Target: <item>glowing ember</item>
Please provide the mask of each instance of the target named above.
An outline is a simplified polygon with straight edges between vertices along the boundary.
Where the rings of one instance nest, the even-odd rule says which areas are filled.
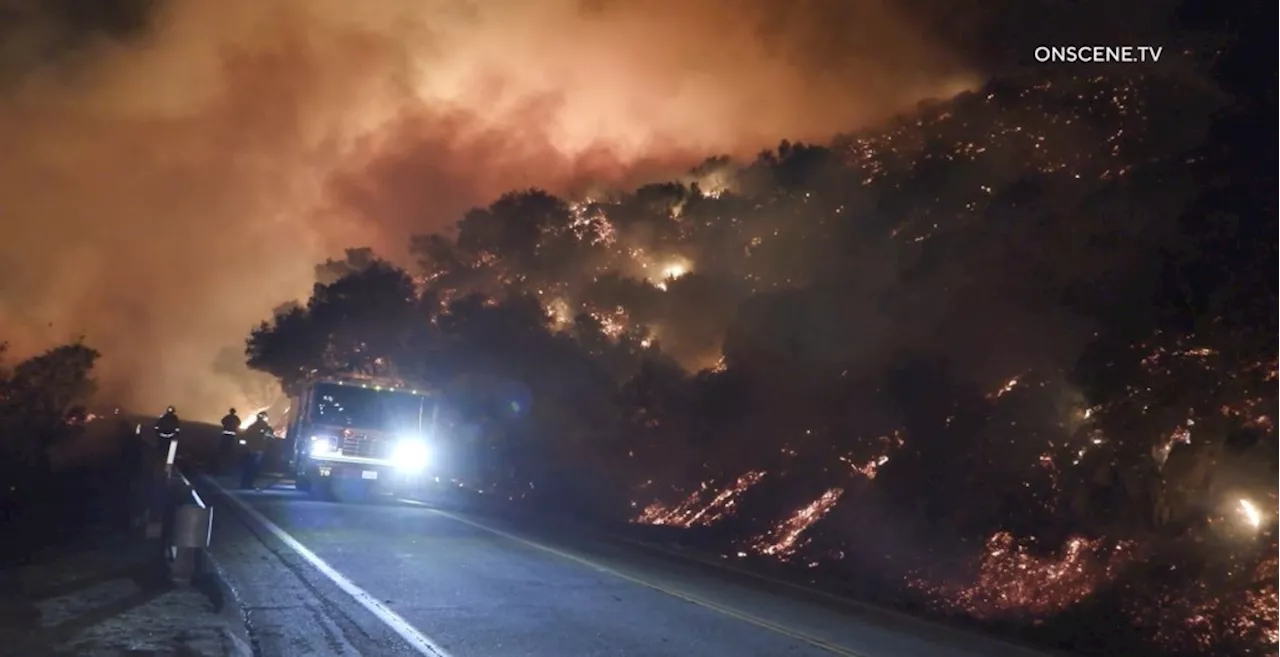
[[[1214,587],[1200,580],[1188,589],[1161,595],[1154,605],[1133,605],[1125,611],[1136,621],[1153,626],[1157,643],[1176,648],[1194,647],[1202,654],[1227,654],[1221,650],[1224,641],[1234,642],[1246,649],[1232,654],[1251,655],[1275,655],[1280,641],[1280,594],[1277,589],[1277,558],[1274,554],[1252,569],[1252,582],[1242,594],[1226,595],[1215,594]]]
[[[875,479],[879,468],[889,461],[889,456],[882,455],[861,465],[850,463],[846,458],[841,458],[856,472],[870,479]]]
[[[713,495],[709,501],[703,502],[711,488],[709,482],[704,482],[699,489],[673,507],[668,507],[658,502],[648,505],[632,523],[683,527],[708,526],[731,514],[735,509],[739,497],[747,490],[759,482],[767,474],[762,471],[751,471],[742,475],[730,486]]]
[[[1152,456],[1161,467],[1165,464],[1172,449],[1178,444],[1190,444],[1191,440],[1191,434],[1190,429],[1186,426],[1176,428],[1168,439],[1153,448]],[[1193,424],[1193,421],[1188,420],[1188,425]]]
[[[864,462],[859,462],[848,456],[839,457],[839,460],[847,464],[852,471],[870,479],[875,479],[880,468],[888,462],[890,458],[888,453],[901,447],[905,444],[904,432],[900,429],[894,431],[892,435],[882,436],[879,440],[885,452]]]
[[[1269,593],[1255,593],[1251,592],[1246,595],[1246,607],[1248,611],[1236,618],[1233,630],[1239,635],[1248,636],[1251,632],[1261,635],[1264,641],[1273,649],[1280,644],[1280,622],[1278,622],[1278,606],[1280,606],[1280,598],[1273,584]]]
[[[1118,568],[1131,558],[1127,545],[1108,550],[1097,541],[1076,537],[1069,539],[1058,558],[1034,556],[1008,532],[1000,532],[989,538],[980,564],[978,578],[971,585],[950,589],[916,584],[949,601],[951,606],[972,616],[984,619],[1019,616],[1044,617],[1057,613],[1077,603],[1114,577]]]
[[[608,246],[614,244],[617,238],[616,229],[598,205],[589,199],[582,202],[575,202],[568,204],[573,219],[570,229],[576,239],[589,242],[594,245],[603,245]]]
[[[825,516],[836,504],[844,493],[843,488],[831,488],[811,503],[799,509],[769,532],[753,540],[751,544],[753,550],[760,554],[773,556],[786,560],[804,545],[800,542],[801,535],[816,522]]]
[[[562,330],[572,325],[573,319],[573,313],[567,301],[562,298],[556,298],[546,305],[547,310],[551,317],[554,325],[556,329]]]
[[[609,312],[594,312],[590,315],[599,322],[601,326],[601,331],[610,338],[617,338],[625,332],[628,326],[629,319],[625,309],[620,306]]]
[[[1021,377],[1013,377],[1006,382],[1002,387],[987,395],[987,399],[997,399],[1012,391],[1019,383]]]

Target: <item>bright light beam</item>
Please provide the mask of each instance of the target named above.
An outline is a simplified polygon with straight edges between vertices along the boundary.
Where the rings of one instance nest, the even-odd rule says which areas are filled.
[[[1249,500],[1242,498],[1238,501],[1242,513],[1248,523],[1255,528],[1261,527],[1262,521],[1262,516],[1258,508]]]

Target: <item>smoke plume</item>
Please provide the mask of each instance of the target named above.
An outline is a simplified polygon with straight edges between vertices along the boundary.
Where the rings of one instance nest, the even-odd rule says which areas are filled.
[[[345,0],[61,0],[57,2],[0,1],[0,209],[5,231],[0,247],[0,334],[17,356],[80,336],[104,353],[99,382],[117,402],[146,409],[174,403],[189,416],[210,416],[232,403],[247,404],[254,383],[226,368],[225,353],[282,300],[307,294],[316,262],[350,244],[370,244],[394,258],[402,254],[410,233],[437,229],[507,189],[540,185],[556,192],[672,174],[713,153],[751,154],[782,139],[817,139],[881,119],[928,96],[949,95],[972,82],[954,59],[922,38],[913,23],[884,5],[811,2],[491,0],[473,3],[391,0],[356,4]]]

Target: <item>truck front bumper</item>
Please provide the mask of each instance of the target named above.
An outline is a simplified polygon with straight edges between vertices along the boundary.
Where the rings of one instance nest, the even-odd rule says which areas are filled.
[[[362,480],[378,488],[398,488],[416,481],[420,478],[420,474],[401,470],[388,461],[381,459],[335,455],[331,457],[309,459],[307,474],[316,483],[337,480]]]

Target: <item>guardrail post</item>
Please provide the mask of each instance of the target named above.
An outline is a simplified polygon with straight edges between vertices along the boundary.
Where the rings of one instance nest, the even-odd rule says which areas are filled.
[[[213,510],[204,502],[181,470],[166,467],[169,474],[163,525],[162,542],[171,580],[176,584],[189,585],[201,569],[201,554],[211,543]]]
[[[173,581],[180,584],[189,584],[198,571],[200,551],[209,547],[211,541],[212,521],[212,509],[194,504],[184,504],[176,508],[172,541],[173,557],[170,563],[170,574]]]

